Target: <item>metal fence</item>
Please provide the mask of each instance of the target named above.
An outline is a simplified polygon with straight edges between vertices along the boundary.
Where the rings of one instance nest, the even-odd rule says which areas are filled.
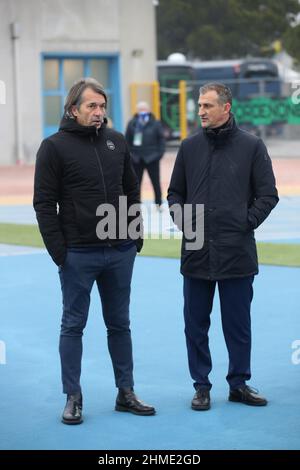
[[[269,137],[288,139],[300,139],[300,81],[290,82],[283,82],[279,79],[267,79],[249,79],[221,80],[232,89],[233,99],[232,110],[240,127],[264,138]],[[194,81],[180,81],[178,88],[166,89],[160,89],[161,117],[167,138],[183,138],[195,132],[200,126],[197,104],[200,86],[208,82]]]

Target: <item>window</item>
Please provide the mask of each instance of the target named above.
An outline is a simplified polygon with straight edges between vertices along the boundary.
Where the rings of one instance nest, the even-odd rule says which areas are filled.
[[[43,58],[43,67],[42,71],[43,75],[43,112],[44,134],[45,138],[58,130],[60,121],[63,115],[65,98],[73,83],[82,77],[92,77],[99,81],[103,86],[108,97],[108,103],[107,116],[117,130],[122,130],[121,112],[120,105],[119,74],[118,57],[100,57],[90,56],[84,57],[80,56],[72,57],[56,57],[52,55],[45,55]]]

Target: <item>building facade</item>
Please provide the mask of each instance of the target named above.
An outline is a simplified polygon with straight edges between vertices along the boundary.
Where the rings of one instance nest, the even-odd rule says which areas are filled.
[[[56,131],[63,111],[64,100],[69,87],[80,77],[91,76],[99,80],[104,86],[109,98],[108,115],[115,129],[123,131],[130,116],[130,85],[135,82],[150,82],[156,79],[155,63],[156,59],[155,2],[150,0],[71,0],[0,0],[0,138],[1,142],[0,165],[19,163],[34,163],[37,148],[42,138]]]

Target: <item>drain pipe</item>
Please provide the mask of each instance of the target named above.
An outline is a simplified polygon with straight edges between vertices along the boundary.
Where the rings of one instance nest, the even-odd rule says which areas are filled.
[[[19,43],[20,35],[20,23],[14,22],[10,24],[11,30],[11,36],[13,48],[13,59],[14,77],[15,113],[15,129],[16,151],[16,163],[20,165],[24,163],[24,157],[22,145],[23,141],[22,130],[22,113],[21,104],[20,81],[20,47]]]

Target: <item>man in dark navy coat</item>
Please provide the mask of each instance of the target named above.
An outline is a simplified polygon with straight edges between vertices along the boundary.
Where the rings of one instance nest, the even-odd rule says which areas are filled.
[[[160,181],[160,161],[165,151],[165,140],[162,126],[160,121],[155,118],[154,114],[150,112],[150,108],[147,102],[142,101],[137,104],[137,112],[128,124],[125,135],[131,155],[132,163],[138,179],[141,188],[141,185],[144,171],[147,170],[154,190],[155,198],[155,203],[158,209],[161,210],[162,196]]]
[[[250,379],[251,330],[250,309],[253,293],[253,280],[258,271],[257,255],[254,231],[267,217],[278,201],[278,196],[271,161],[266,148],[261,139],[238,128],[231,110],[232,98],[230,88],[220,83],[209,83],[200,88],[199,111],[202,127],[198,133],[184,140],[181,145],[176,160],[168,192],[169,207],[180,206],[183,215],[189,205],[195,208],[198,203],[204,206],[203,247],[195,249],[192,244],[187,244],[188,238],[183,225],[183,233],[181,263],[181,272],[184,277],[184,308],[185,330],[190,373],[193,380],[196,392],[191,405],[193,410],[206,410],[210,408],[210,393],[211,385],[209,378],[212,365],[208,341],[208,334],[215,290],[218,283],[223,332],[229,356],[229,366],[227,378],[230,387],[229,400],[255,406],[264,406],[268,401],[245,383]],[[191,220],[194,225],[198,220]]]

